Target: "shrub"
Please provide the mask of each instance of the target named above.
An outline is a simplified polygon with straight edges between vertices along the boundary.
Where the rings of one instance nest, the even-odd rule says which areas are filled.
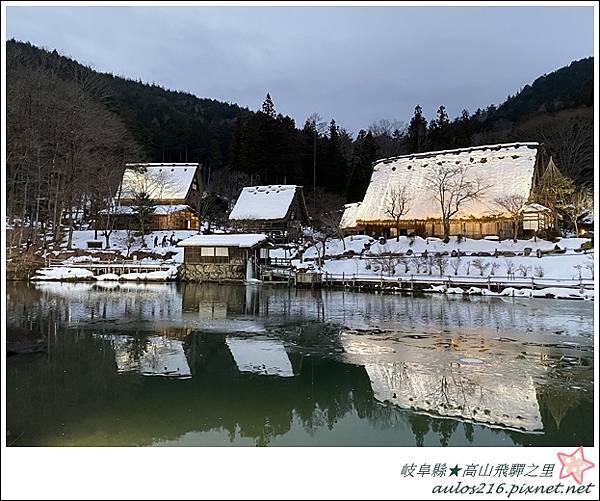
[[[518,270],[521,274],[523,277],[527,277],[527,273],[531,270],[531,266],[527,266],[522,264],[520,266],[519,264]]]
[[[481,259],[476,259],[474,260],[473,260],[472,264],[475,269],[479,270],[480,274],[480,276],[483,276],[484,272],[490,267],[490,263],[486,263]]]

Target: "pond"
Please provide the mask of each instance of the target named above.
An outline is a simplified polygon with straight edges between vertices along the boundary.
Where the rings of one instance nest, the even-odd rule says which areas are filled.
[[[391,295],[284,287],[207,284],[81,284],[48,282],[7,284],[7,322],[42,334],[48,341],[48,354],[10,356],[7,361],[7,444],[14,446],[565,446],[593,445],[593,302],[542,299]]]

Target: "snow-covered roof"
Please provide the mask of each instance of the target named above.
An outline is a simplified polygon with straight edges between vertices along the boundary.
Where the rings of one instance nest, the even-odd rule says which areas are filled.
[[[273,220],[285,218],[299,186],[295,185],[270,185],[266,186],[260,186],[244,187],[236,203],[229,216],[229,220]]]
[[[180,242],[176,245],[184,247],[210,247],[214,246],[221,247],[230,247],[251,248],[268,240],[267,234],[213,234],[211,235],[195,235]]]
[[[435,199],[435,193],[427,181],[427,177],[433,173],[435,168],[446,166],[464,168],[466,181],[479,179],[488,187],[482,194],[479,200],[466,203],[453,219],[487,216],[498,213],[498,205],[495,200],[506,195],[521,195],[527,199],[530,194],[539,143],[510,143],[406,155],[380,160],[375,163],[371,180],[363,201],[357,210],[355,217],[357,222],[382,221],[393,221],[386,211],[391,192],[406,187],[410,198],[410,210],[401,219],[410,220],[440,219],[439,203]]]
[[[542,205],[538,203],[529,203],[525,205],[524,205],[522,209],[522,212],[551,212],[551,209]]]
[[[184,204],[158,204],[160,205],[155,205],[154,209],[153,214],[160,215],[167,215],[175,213],[181,211],[186,210],[190,210],[189,206]],[[112,211],[113,214],[120,215],[133,215],[135,212],[133,207],[129,206],[116,206]],[[100,214],[108,213],[106,209],[99,211]]]
[[[121,186],[121,199],[133,199],[136,193],[145,192],[154,200],[177,199],[185,200],[199,165],[198,163],[139,163],[135,164],[126,164]]]
[[[352,228],[357,226],[357,222],[356,217],[361,204],[361,202],[357,202],[353,203],[347,204],[343,207],[345,208],[340,223],[340,228]]]

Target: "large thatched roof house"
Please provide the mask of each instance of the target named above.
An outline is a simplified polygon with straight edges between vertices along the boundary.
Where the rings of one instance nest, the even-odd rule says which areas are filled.
[[[484,187],[477,197],[461,204],[459,210],[450,218],[450,234],[477,237],[489,235],[510,236],[513,223],[498,202],[501,197],[515,196],[527,201],[530,197],[535,175],[538,169],[540,144],[536,143],[510,143],[414,154],[378,160],[374,165],[371,179],[363,201],[346,205],[340,226],[350,233],[364,233],[376,235],[396,235],[396,223],[389,210],[390,198],[400,190],[404,190],[407,200],[408,211],[400,218],[400,233],[428,236],[441,236],[443,232],[439,195],[439,191],[432,180],[441,172],[460,172],[461,180],[464,184],[477,183]],[[458,182],[450,177],[448,183]]]

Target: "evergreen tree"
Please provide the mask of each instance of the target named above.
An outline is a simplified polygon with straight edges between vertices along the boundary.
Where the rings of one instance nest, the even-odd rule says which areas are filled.
[[[429,140],[428,145],[428,150],[441,150],[451,148],[453,147],[452,132],[448,116],[445,108],[442,104],[438,109],[436,119],[431,121],[429,126],[428,135]]]
[[[351,165],[351,169],[346,190],[346,197],[348,201],[354,202],[362,200],[368,187],[372,173],[373,162],[378,158],[378,145],[372,133],[361,130],[356,138]]]
[[[454,136],[454,146],[458,148],[471,146],[473,131],[472,120],[467,109],[463,109],[460,117],[453,122]]]
[[[269,93],[267,93],[266,97],[263,103],[261,108],[261,112],[270,117],[274,119],[276,118],[276,112],[274,104],[271,97]]]
[[[425,151],[427,144],[427,120],[423,115],[421,106],[417,104],[413,117],[412,117],[407,130],[407,144],[409,153],[416,153]]]

